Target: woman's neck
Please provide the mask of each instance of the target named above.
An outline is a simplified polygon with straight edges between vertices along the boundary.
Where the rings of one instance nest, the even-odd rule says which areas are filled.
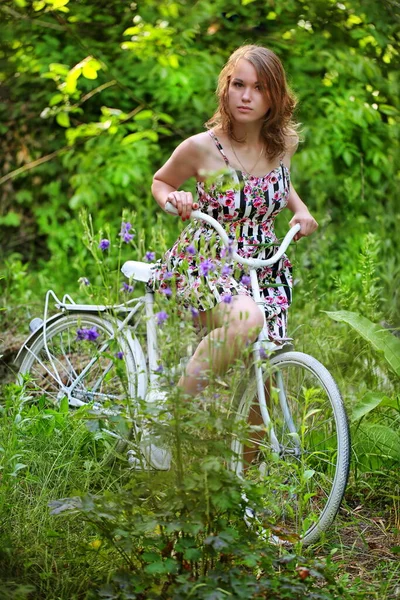
[[[243,147],[257,147],[264,142],[261,137],[261,124],[258,122],[249,124],[233,123],[233,135],[236,140],[240,140]]]

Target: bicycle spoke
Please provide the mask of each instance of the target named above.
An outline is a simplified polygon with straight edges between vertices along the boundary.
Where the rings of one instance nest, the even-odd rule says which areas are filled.
[[[100,446],[109,453],[113,447],[121,448],[129,436],[132,425],[132,412],[131,399],[138,396],[138,381],[143,386],[146,370],[145,359],[137,341],[134,353],[122,334],[116,335],[114,324],[99,316],[84,313],[80,314],[67,314],[49,325],[45,331],[36,338],[28,349],[21,365],[20,376],[29,374],[24,383],[30,403],[39,402],[46,408],[46,399],[51,407],[60,402],[64,396],[72,409],[87,405],[88,412],[81,412],[83,423],[87,423],[89,430],[97,433],[92,439],[98,456]],[[144,396],[142,386],[140,396]]]
[[[301,353],[290,352],[271,361],[272,368],[265,372],[266,401],[273,428],[280,447],[279,452],[274,451],[267,431],[260,440],[260,433],[250,434],[243,455],[246,477],[266,486],[265,509],[275,523],[302,536],[307,543],[319,536],[320,531],[316,526],[326,528],[332,520],[342,497],[348,469],[349,451],[347,423],[339,395],[331,377],[316,360]],[[342,415],[344,427],[339,436],[337,414],[338,409]],[[335,478],[340,463],[345,475],[339,479]],[[340,440],[345,442],[345,454],[340,453]],[[254,398],[250,404],[245,395],[245,406],[253,406]],[[335,411],[333,401],[338,403]],[[254,383],[251,389],[257,392]]]

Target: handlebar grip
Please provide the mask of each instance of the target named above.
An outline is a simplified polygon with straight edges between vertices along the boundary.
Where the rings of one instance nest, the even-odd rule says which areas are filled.
[[[165,205],[165,210],[166,212],[171,214],[178,215],[178,212],[176,208],[171,202],[167,201]]]

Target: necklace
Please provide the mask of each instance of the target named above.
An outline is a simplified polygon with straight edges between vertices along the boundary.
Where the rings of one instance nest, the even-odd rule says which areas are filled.
[[[235,157],[243,169],[245,173],[251,175],[258,163],[262,155],[264,148],[262,145],[261,151],[258,157],[256,162],[252,167],[250,170],[247,170],[242,163],[236,153],[231,140],[230,139],[230,144]]]

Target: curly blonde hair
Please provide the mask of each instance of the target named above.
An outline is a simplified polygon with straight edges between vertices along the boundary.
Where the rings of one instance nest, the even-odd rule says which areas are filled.
[[[218,100],[218,107],[214,115],[205,123],[205,127],[209,129],[214,126],[219,127],[235,141],[241,143],[246,140],[236,138],[233,132],[233,119],[228,107],[228,93],[231,77],[237,63],[241,59],[246,59],[253,65],[271,106],[265,116],[261,131],[265,143],[267,156],[271,159],[277,156],[283,156],[287,150],[289,145],[296,145],[298,141],[297,130],[299,126],[294,120],[292,116],[297,103],[296,98],[287,83],[284,69],[281,62],[275,53],[269,49],[258,45],[245,45],[240,47],[232,53],[219,75],[216,93]]]

